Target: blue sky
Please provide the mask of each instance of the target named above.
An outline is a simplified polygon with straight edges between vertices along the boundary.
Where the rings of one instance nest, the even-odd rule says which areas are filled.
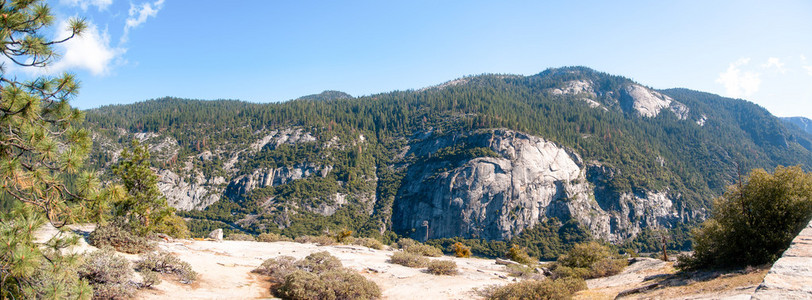
[[[329,89],[344,91],[356,96],[396,90],[417,89],[468,75],[487,73],[534,74],[551,67],[580,65],[627,77],[654,88],[684,87],[757,102],[778,116],[812,115],[812,1],[385,1],[303,1],[53,0],[49,2],[57,16],[56,25],[71,16],[85,16],[92,29],[85,36],[62,47],[64,56],[50,67],[48,72],[70,71],[78,74],[83,86],[73,104],[81,109],[168,96],[203,99],[238,99],[256,102],[283,101]]]

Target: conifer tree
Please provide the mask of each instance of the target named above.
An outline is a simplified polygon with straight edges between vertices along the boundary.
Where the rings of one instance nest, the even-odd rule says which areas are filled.
[[[120,161],[113,169],[114,174],[118,176],[128,194],[120,200],[112,203],[113,209],[113,217],[133,233],[143,236],[155,232],[165,233],[175,237],[182,237],[189,236],[185,221],[174,214],[174,209],[168,205],[166,199],[157,186],[158,178],[150,167],[150,154],[146,146],[133,140],[131,151],[125,149],[122,152]]]
[[[47,221],[59,228],[75,216],[72,211],[81,209],[87,201],[96,197],[96,181],[90,172],[81,172],[82,165],[92,143],[87,131],[77,127],[83,118],[83,113],[69,105],[69,101],[76,95],[79,87],[74,75],[66,73],[55,77],[43,76],[28,80],[19,80],[8,72],[9,68],[34,69],[46,67],[57,55],[53,47],[80,34],[86,27],[85,21],[74,19],[69,22],[67,36],[62,39],[50,40],[43,35],[54,19],[48,6],[40,0],[19,0],[15,1],[0,1],[0,50],[6,61],[0,64],[0,184],[5,208],[15,205],[15,209],[0,215],[0,298],[26,299],[37,298],[90,298],[90,288],[71,271],[75,266],[76,255],[62,253],[61,249],[75,243],[77,239],[55,237],[41,247],[34,243],[34,231]]]

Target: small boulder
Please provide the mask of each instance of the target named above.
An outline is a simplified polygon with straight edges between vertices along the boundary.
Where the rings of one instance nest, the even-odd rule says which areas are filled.
[[[516,262],[511,260],[506,259],[496,258],[495,263],[501,265],[518,265],[520,264]]]
[[[219,228],[217,229],[212,231],[208,236],[209,238],[219,242],[223,240],[223,230]]]

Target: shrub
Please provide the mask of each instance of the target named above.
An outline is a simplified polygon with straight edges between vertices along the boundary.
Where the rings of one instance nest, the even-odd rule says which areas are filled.
[[[80,277],[86,280],[93,288],[93,299],[128,299],[134,297],[136,290],[136,285],[132,280],[133,272],[128,261],[124,258],[115,254],[111,248],[106,248],[101,250],[92,252],[84,256],[84,260],[78,271]]]
[[[426,267],[428,263],[429,259],[421,255],[400,251],[394,253],[390,258],[390,263],[392,263],[414,268],[419,268]]]
[[[628,263],[627,259],[618,258],[616,254],[613,254],[609,247],[593,241],[586,243],[580,243],[573,246],[568,253],[560,257],[552,269],[553,274],[557,277],[569,277],[594,278],[614,275],[622,271]]]
[[[485,298],[494,300],[521,299],[569,299],[576,292],[587,288],[585,281],[580,278],[564,278],[556,280],[527,280],[502,286],[496,286],[486,289],[482,294]]]
[[[457,274],[457,266],[455,262],[448,260],[433,260],[428,263],[427,267],[427,271],[432,274],[437,275],[453,275]]]
[[[377,285],[351,270],[342,267],[341,262],[326,251],[314,253],[298,261],[288,256],[282,256],[267,260],[259,267],[254,272],[270,276],[272,282],[280,284],[272,290],[276,296],[285,299],[372,299],[380,297],[381,292]]]
[[[531,264],[536,261],[530,257],[527,253],[525,249],[519,246],[512,244],[512,245],[508,252],[508,257],[512,260],[522,264]]]
[[[298,269],[295,265],[296,259],[290,256],[279,256],[279,257],[267,259],[258,267],[251,272],[265,275],[271,277],[271,281],[276,282],[282,282],[285,276],[289,274]]]
[[[140,286],[140,287],[145,288],[147,288],[160,284],[162,281],[160,277],[160,273],[145,269],[140,272],[143,281],[142,282]]]
[[[158,223],[156,225],[153,232],[166,234],[174,238],[187,238],[191,236],[188,226],[186,222],[182,217],[178,216],[173,213],[165,217],[165,219]]]
[[[591,275],[590,269],[586,268],[569,267],[559,264],[554,264],[551,269],[552,275],[555,278],[590,278],[590,273]]]
[[[384,245],[379,240],[372,238],[356,238],[351,244],[358,245],[370,248],[380,250],[384,249]]]
[[[439,249],[435,247],[429,245],[421,244],[417,243],[404,249],[405,251],[411,253],[425,256],[434,257],[439,257],[443,255],[443,252]]]
[[[335,269],[342,268],[343,265],[339,259],[333,256],[327,251],[323,251],[319,252],[316,252],[309,255],[300,261],[296,262],[295,266],[299,269],[308,272],[321,273],[326,271]]]
[[[284,299],[374,299],[380,297],[381,293],[380,289],[375,283],[368,280],[362,276],[346,269],[340,268],[341,269],[331,270],[320,274],[316,274],[303,271],[296,271],[285,277],[285,281],[281,284],[277,290],[277,296]]]
[[[97,227],[94,231],[90,233],[87,239],[89,244],[99,248],[111,247],[118,251],[131,254],[136,254],[151,251],[155,249],[155,243],[144,237],[139,236],[132,233],[120,225],[112,223]]]
[[[173,274],[177,276],[178,281],[185,284],[189,284],[196,280],[198,274],[192,270],[191,265],[179,259],[175,256],[167,252],[159,251],[145,254],[135,263],[135,270],[142,272],[145,270],[152,271],[164,274]]]
[[[812,217],[812,173],[806,173],[799,167],[784,167],[778,166],[772,175],[761,169],[753,170],[743,184],[730,186],[724,195],[715,200],[711,218],[705,221],[699,229],[693,232],[694,244],[694,256],[681,256],[677,267],[686,270],[691,270],[715,267],[744,267],[750,265],[758,265],[774,262],[789,245],[793,239]]]
[[[345,239],[350,238],[352,237],[353,231],[349,230],[342,230],[335,235],[336,242],[339,243],[344,243],[345,241]]]
[[[290,274],[286,275],[281,285],[276,288],[275,295],[283,299],[321,299],[324,295],[320,294],[325,288],[318,276],[320,275],[300,270],[296,270]]]
[[[469,247],[465,245],[460,242],[456,242],[456,243],[452,245],[453,251],[454,252],[456,257],[466,258],[471,256],[471,252],[470,247]]]
[[[397,243],[397,247],[404,250],[414,245],[419,244],[418,242],[412,239],[408,238],[400,238]]]
[[[255,241],[255,240],[254,236],[248,234],[240,233],[232,233],[225,238],[225,240],[236,241]]]
[[[602,259],[593,264],[590,269],[590,278],[596,278],[610,276],[620,273],[628,264],[628,261],[625,259]]]
[[[562,265],[575,268],[588,268],[598,261],[602,259],[610,257],[610,253],[609,248],[593,241],[594,242],[580,243],[573,246],[568,253],[558,258],[558,262]]]
[[[294,241],[298,243],[311,243],[316,244],[320,246],[332,245],[335,244],[335,239],[328,236],[323,235],[321,236],[314,236],[304,235],[306,236],[302,236],[296,237]]]
[[[279,234],[273,233],[263,233],[259,235],[258,235],[256,239],[257,241],[262,242],[269,242],[288,241],[294,241],[290,238]]]
[[[327,297],[321,297],[320,299],[372,299],[379,298],[381,294],[380,288],[375,283],[348,269],[341,268],[341,269],[327,271],[319,276],[319,278],[327,289]]]

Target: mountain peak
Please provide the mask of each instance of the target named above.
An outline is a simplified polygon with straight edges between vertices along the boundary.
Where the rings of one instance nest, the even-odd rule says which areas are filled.
[[[300,97],[295,100],[301,100],[324,101],[328,101],[342,99],[351,99],[355,97],[347,93],[339,91],[333,90],[326,90],[318,94],[313,94]]]

